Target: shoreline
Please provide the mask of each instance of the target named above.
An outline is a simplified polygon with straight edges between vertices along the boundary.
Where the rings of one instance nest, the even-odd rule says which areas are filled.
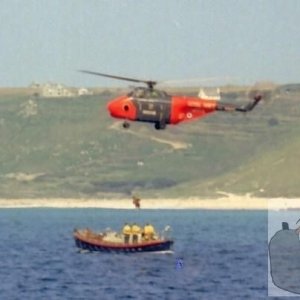
[[[276,198],[262,198],[247,196],[241,196],[229,194],[227,196],[216,198],[218,199],[200,198],[180,198],[148,199],[141,199],[141,209],[171,209],[176,210],[185,209],[220,210],[273,210],[300,209],[300,199]],[[81,199],[69,198],[51,198],[29,199],[0,199],[0,209],[11,208],[86,208],[113,209],[136,209],[133,204],[132,199],[107,199],[85,198]]]
[[[261,198],[241,197],[236,196],[232,197],[223,197],[216,199],[184,198],[162,199],[141,199],[141,209],[192,209],[215,210],[268,210],[268,203],[267,199]],[[0,209],[9,208],[94,208],[117,209],[135,209],[131,199],[81,199],[59,198],[45,198],[41,199],[0,199]]]

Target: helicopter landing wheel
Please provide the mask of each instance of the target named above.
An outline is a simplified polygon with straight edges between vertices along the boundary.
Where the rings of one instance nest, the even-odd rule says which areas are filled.
[[[158,130],[162,130],[166,128],[166,123],[164,122],[156,122],[155,125],[155,129]]]
[[[128,129],[130,127],[130,123],[129,123],[125,121],[125,123],[124,121],[122,125],[124,129]]]

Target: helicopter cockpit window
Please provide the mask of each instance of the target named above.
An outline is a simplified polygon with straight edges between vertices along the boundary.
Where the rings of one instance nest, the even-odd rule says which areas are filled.
[[[168,96],[166,92],[158,90],[152,89],[141,88],[137,88],[128,94],[129,97],[139,98],[150,99],[158,99],[167,98]]]
[[[167,96],[169,95],[165,92],[160,90],[151,89],[153,90],[149,90],[148,98],[157,99],[161,99],[169,97]]]
[[[137,89],[135,92],[135,97],[140,98],[145,98],[146,96],[146,90],[142,89]]]
[[[135,89],[128,94],[129,97],[140,98],[145,98],[145,96],[146,90],[142,88],[137,88]]]

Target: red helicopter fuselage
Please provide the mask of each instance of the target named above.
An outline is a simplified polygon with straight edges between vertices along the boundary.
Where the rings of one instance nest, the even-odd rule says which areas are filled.
[[[173,96],[169,95],[163,91],[144,88],[138,88],[127,95],[120,96],[108,103],[107,107],[112,117],[126,120],[135,121],[154,123],[156,129],[164,129],[167,124],[178,124],[178,123],[197,119],[215,111],[217,107],[217,102],[214,100],[201,99],[201,98],[185,96]]]
[[[129,125],[128,120],[135,121],[154,123],[156,129],[164,129],[167,124],[175,124],[200,118],[215,111],[230,112],[235,111],[245,113],[253,110],[253,109],[263,97],[259,92],[253,95],[253,100],[246,105],[240,106],[236,104],[224,103],[205,97],[205,99],[196,97],[182,96],[172,96],[161,90],[153,89],[157,82],[150,80],[143,80],[84,70],[80,71],[84,73],[120,80],[146,84],[148,87],[136,87],[129,93],[112,100],[108,103],[107,108],[113,118],[124,119],[123,127],[128,129]]]

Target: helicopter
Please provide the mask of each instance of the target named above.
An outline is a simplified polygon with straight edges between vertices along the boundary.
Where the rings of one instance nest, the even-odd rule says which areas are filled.
[[[253,96],[249,103],[243,106],[239,106],[234,104],[224,103],[214,99],[194,97],[188,96],[170,95],[165,91],[155,88],[158,82],[151,80],[144,80],[107,74],[85,70],[78,70],[81,72],[94,75],[132,82],[145,84],[147,86],[139,86],[135,87],[126,95],[122,95],[108,102],[107,109],[112,117],[124,120],[123,124],[123,128],[128,129],[130,125],[129,121],[135,121],[153,123],[156,130],[164,130],[168,124],[175,125],[184,122],[201,118],[209,114],[217,111],[228,112],[236,111],[245,113],[253,110],[262,98],[261,94],[257,93]]]

